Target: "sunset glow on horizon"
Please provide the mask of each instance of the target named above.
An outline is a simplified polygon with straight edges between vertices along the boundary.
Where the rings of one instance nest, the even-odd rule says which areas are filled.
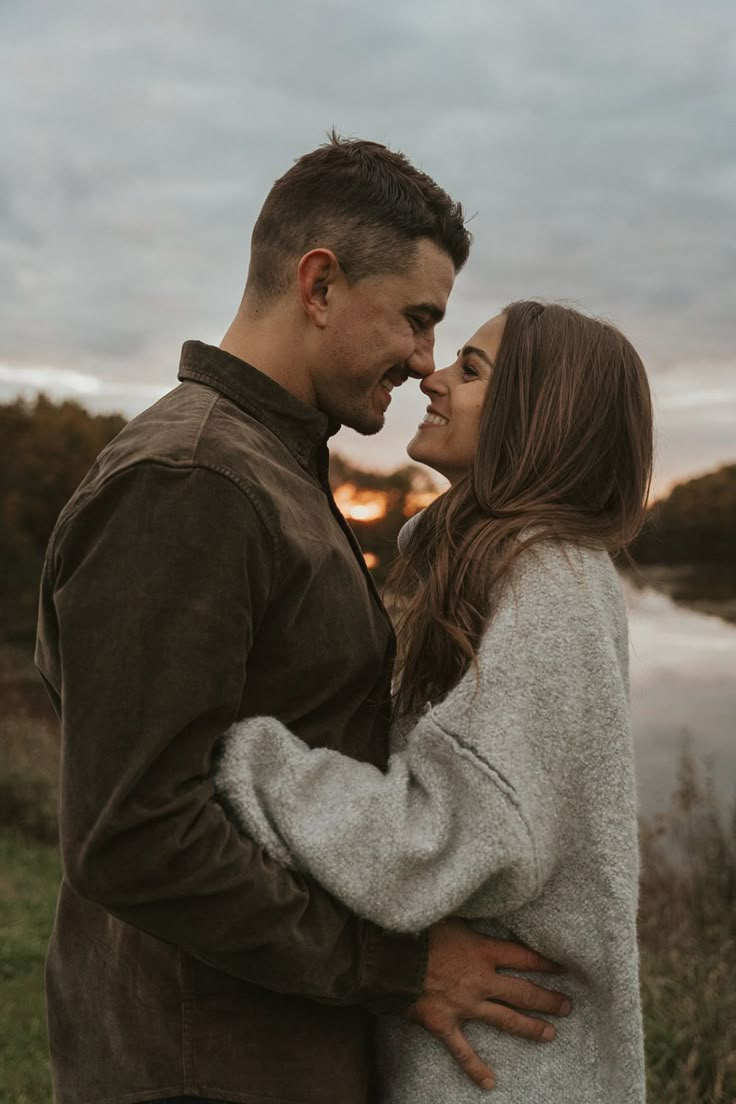
[[[334,495],[335,502],[343,515],[348,520],[364,522],[371,522],[384,518],[387,512],[389,496],[388,492],[360,489],[353,483],[348,482],[341,485],[335,490]]]

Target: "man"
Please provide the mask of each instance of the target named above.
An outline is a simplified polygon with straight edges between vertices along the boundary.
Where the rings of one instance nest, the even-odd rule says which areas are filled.
[[[384,766],[394,637],[354,539],[329,494],[326,439],[343,423],[369,434],[381,428],[393,387],[432,372],[433,333],[470,246],[460,207],[401,156],[372,143],[335,139],[300,160],[273,187],[254,228],[250,269],[242,304],[219,349],[192,342],[184,344],[178,388],[132,422],[101,456],[61,515],[50,543],[42,584],[37,661],[63,725],[59,828],[65,870],[48,958],[47,997],[53,1075],[57,1104],[117,1104],[187,1097],[214,1100],[358,1104],[373,1099],[370,1011],[406,1009],[440,1037],[478,1081],[491,1076],[463,1039],[461,1023],[472,1017],[540,1040],[552,1027],[508,1007],[563,1012],[564,997],[496,972],[496,967],[546,968],[531,951],[476,936],[455,921],[415,939],[386,933],[351,915],[311,880],[285,870],[238,833],[214,798],[209,776],[215,739],[238,717],[272,713],[312,744],[327,744]]]

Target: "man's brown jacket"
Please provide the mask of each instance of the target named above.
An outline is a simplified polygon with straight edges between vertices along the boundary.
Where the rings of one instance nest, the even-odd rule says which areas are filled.
[[[308,878],[284,870],[238,832],[214,799],[210,771],[217,738],[239,717],[274,714],[303,739],[382,766],[386,761],[393,635],[356,543],[332,499],[327,481],[327,419],[245,363],[215,348],[191,341],[184,346],[179,387],[128,425],[100,457],[59,518],[50,544],[43,577],[36,659],[62,723],[60,827],[64,874],[47,964],[47,1003],[55,1098],[58,1104],[121,1104],[183,1094],[254,1104],[366,1104],[374,1094],[370,1012],[409,1003],[422,987],[427,940],[389,935],[356,918]]]

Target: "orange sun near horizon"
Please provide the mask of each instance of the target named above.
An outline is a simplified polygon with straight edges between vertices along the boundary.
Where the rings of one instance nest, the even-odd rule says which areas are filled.
[[[346,520],[368,523],[380,520],[385,517],[391,505],[391,500],[396,500],[395,492],[360,488],[355,483],[347,482],[337,487],[334,492],[334,500]],[[435,490],[429,491],[410,491],[405,494],[402,506],[403,516],[410,517],[433,502],[440,492]]]
[[[365,489],[360,489],[353,483],[348,482],[340,485],[334,492],[334,500],[344,517],[348,520],[367,522],[377,521],[386,516],[388,510],[389,498],[388,492]]]

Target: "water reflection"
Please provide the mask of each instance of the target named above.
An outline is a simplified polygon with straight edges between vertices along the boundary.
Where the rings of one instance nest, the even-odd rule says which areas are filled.
[[[638,588],[625,579],[625,590],[630,621],[632,718],[636,751],[641,810],[647,815],[666,809],[676,781],[677,767],[683,748],[688,746],[695,758],[711,772],[718,796],[730,802],[736,798],[736,627],[724,620],[679,605],[667,594],[649,587]]]

